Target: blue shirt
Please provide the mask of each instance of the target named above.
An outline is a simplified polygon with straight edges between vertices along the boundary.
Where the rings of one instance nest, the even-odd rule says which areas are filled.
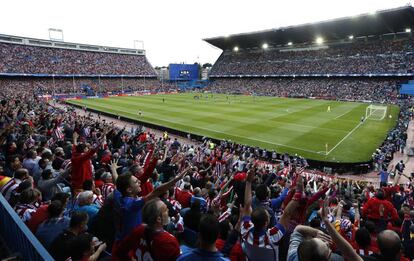
[[[184,253],[176,259],[178,260],[176,261],[195,261],[199,260],[206,261],[229,261],[229,259],[224,257],[224,255],[220,252],[212,252],[197,248]]]
[[[204,211],[204,213],[207,209],[207,204],[206,200],[202,197],[200,197],[192,196],[190,201],[191,205],[197,200],[200,201],[200,207],[201,211]]]
[[[380,174],[379,172],[380,178],[380,182],[386,183],[388,182],[388,178],[389,174],[386,170],[381,170]]]
[[[142,215],[141,211],[146,201],[142,198],[123,197],[121,193],[116,189],[114,192],[114,209],[117,222],[116,223],[116,240],[121,240],[131,232],[134,228],[142,223]]]
[[[280,207],[284,201],[288,194],[289,190],[288,188],[284,188],[281,193],[279,197],[272,199],[271,200],[271,206],[274,211],[275,209],[275,211],[280,209]]]
[[[98,213],[99,212],[99,208],[96,205],[92,204],[91,205],[87,205],[81,206],[77,205],[74,207],[74,211],[80,212],[84,212],[88,214],[89,219],[88,220],[88,227],[90,227],[94,218]]]
[[[63,232],[63,230],[69,228],[70,220],[68,217],[64,217],[60,218],[55,218],[49,219],[44,222],[40,224],[35,234],[36,236],[46,249],[48,249],[53,241],[59,234]]]

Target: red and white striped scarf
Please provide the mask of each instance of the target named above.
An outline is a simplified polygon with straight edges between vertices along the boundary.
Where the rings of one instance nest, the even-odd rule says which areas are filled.
[[[4,196],[7,201],[9,201],[13,191],[17,190],[19,185],[22,181],[19,179],[12,178],[3,186],[1,190],[1,194]]]
[[[222,222],[228,218],[231,214],[231,208],[227,208],[219,217],[218,219],[220,223],[221,222]]]
[[[103,199],[102,195],[99,195],[93,194],[93,204],[98,205],[96,206],[102,207],[104,202],[103,203]]]

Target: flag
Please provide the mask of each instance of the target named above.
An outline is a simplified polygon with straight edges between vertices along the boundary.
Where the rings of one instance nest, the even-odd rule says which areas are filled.
[[[47,142],[47,144],[49,148],[55,144],[55,140],[52,136]]]
[[[55,129],[54,127],[52,134],[52,138],[56,140],[57,141],[63,140],[64,138],[64,133],[62,132],[60,127],[56,127]]]

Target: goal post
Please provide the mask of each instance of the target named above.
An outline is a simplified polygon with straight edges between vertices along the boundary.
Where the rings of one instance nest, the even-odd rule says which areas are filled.
[[[382,105],[370,105],[366,107],[366,112],[365,119],[378,120],[382,120],[386,117],[387,113],[387,108],[389,107]]]

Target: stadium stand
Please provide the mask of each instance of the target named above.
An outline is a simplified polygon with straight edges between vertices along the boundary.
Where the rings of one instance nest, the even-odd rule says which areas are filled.
[[[377,79],[370,79],[328,78],[322,78],[268,78],[264,79],[258,78],[219,78],[213,81],[206,89],[217,93],[252,94],[268,96],[289,97],[300,97],[305,98],[312,97],[324,99],[344,100],[355,101],[372,101],[386,103],[395,103],[399,94],[398,89],[399,80]]]
[[[407,137],[406,131],[413,114],[412,109],[413,99],[399,96],[396,84],[401,78],[327,78],[270,79],[218,77],[209,90],[220,92],[254,93],[292,97],[316,97],[334,99],[371,100],[395,103],[401,107],[398,122],[374,156],[375,164],[380,171],[378,182],[366,182],[309,170],[306,159],[224,141],[214,142],[206,137],[199,145],[170,138],[167,132],[160,136],[142,127],[129,131],[124,127],[105,121],[95,114],[87,113],[56,102],[47,102],[39,97],[40,93],[65,93],[76,92],[66,80],[49,76],[43,79],[26,78],[21,75],[4,77],[0,82],[0,214],[1,218],[0,230],[13,252],[19,252],[26,260],[108,260],[379,260],[414,260],[414,182],[404,170],[403,161],[395,166],[395,176],[386,171],[394,151],[401,150]],[[96,55],[106,62],[100,67],[87,66],[91,71],[73,66],[73,71],[87,73],[84,84],[106,91],[115,91],[120,79],[102,79],[107,85],[96,85],[93,74],[107,72],[123,73],[124,68],[111,66],[113,54],[96,53],[81,56]],[[133,90],[143,89],[143,80],[138,77],[124,86]],[[36,63],[16,62],[17,71],[36,72],[31,66]],[[48,73],[54,71],[40,61],[39,70]],[[407,9],[414,14],[412,7],[392,11],[404,16]],[[21,47],[26,51],[43,52],[41,48]],[[71,69],[63,65],[60,72],[71,73]],[[78,51],[57,51],[76,56]],[[3,70],[9,70],[8,65],[2,64]],[[216,74],[222,70],[217,66]],[[50,59],[46,54],[43,61]]]
[[[48,74],[53,74],[57,75],[62,74],[93,75],[129,75],[146,76],[151,77],[155,76],[155,71],[149,63],[144,55],[116,54],[91,51],[81,51],[68,49],[52,48],[5,43],[0,43],[0,59],[5,62],[1,64],[0,73]]]
[[[128,49],[59,42],[6,35],[0,35],[0,85],[5,87],[12,86],[16,88],[30,88],[38,94],[48,95],[63,94],[87,94],[86,88],[90,89],[89,96],[111,92],[117,93],[147,90],[154,91],[161,91],[161,88],[168,88],[172,86],[166,85],[161,86],[157,80],[157,74],[148,61],[143,50]]]
[[[412,73],[412,67],[414,62],[413,43],[413,39],[409,37],[401,39],[385,40],[376,39],[368,42],[364,39],[354,40],[344,43],[338,43],[326,44],[321,47],[313,47],[315,50],[303,51],[312,48],[303,46],[300,50],[292,48],[288,49],[284,48],[276,49],[237,51],[229,50],[224,52],[214,66],[210,74],[211,76],[236,75],[271,75],[275,76],[282,75],[333,74],[387,74]]]
[[[149,90],[154,92],[167,90],[175,87],[167,84],[161,85],[157,79],[151,78],[146,79],[142,78],[120,78],[116,77],[112,78],[100,78],[93,77],[71,78],[53,78],[49,77],[45,78],[33,77],[4,77],[0,79],[0,86],[6,88],[27,89],[31,90],[37,94],[47,95],[62,94],[87,94],[82,86],[88,86],[93,90],[94,94],[115,93],[139,91]]]
[[[412,70],[413,60],[413,40],[410,28],[414,26],[411,22],[414,14],[412,7],[404,7],[378,12],[374,15],[366,14],[354,17],[341,18],[317,23],[286,27],[263,31],[205,39],[209,43],[224,51],[214,65],[210,73],[211,87],[212,91],[236,93],[256,93],[262,95],[274,95],[288,97],[319,97],[333,99],[346,99],[393,103],[397,102],[399,85],[411,79],[414,75]]]

